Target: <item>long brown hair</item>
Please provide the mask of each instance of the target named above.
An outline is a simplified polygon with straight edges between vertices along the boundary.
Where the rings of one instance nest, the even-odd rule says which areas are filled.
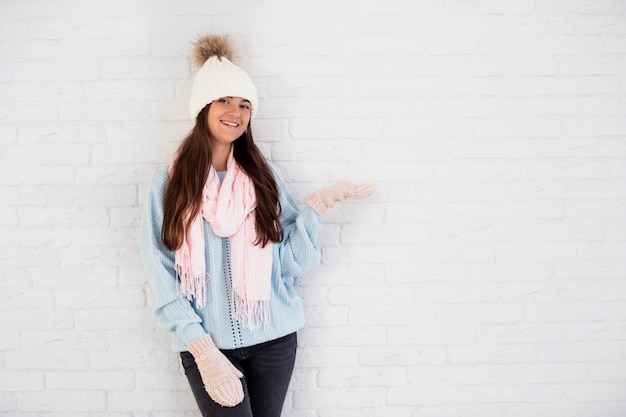
[[[180,248],[190,225],[187,221],[196,217],[201,209],[204,186],[210,171],[212,156],[207,119],[209,104],[199,114],[194,127],[178,148],[178,155],[165,190],[164,213],[161,238],[166,248],[173,250]],[[253,140],[250,122],[245,132],[233,144],[233,155],[242,170],[252,179],[255,189],[256,199],[255,218],[257,237],[255,244],[260,244],[264,247],[270,242],[281,242],[284,232],[279,220],[281,210],[278,187],[272,171],[261,152]]]

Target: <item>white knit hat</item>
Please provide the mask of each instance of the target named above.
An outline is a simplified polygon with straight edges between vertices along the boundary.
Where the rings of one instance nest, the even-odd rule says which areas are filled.
[[[249,75],[241,68],[232,63],[232,51],[227,37],[219,35],[206,35],[199,38],[195,45],[193,60],[200,68],[194,79],[189,104],[190,117],[194,122],[202,109],[215,100],[226,96],[239,97],[249,100],[251,104],[251,119],[255,114],[258,108],[257,90]]]

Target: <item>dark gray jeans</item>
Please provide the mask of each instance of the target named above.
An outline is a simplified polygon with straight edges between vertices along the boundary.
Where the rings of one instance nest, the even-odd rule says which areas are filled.
[[[221,351],[244,375],[242,381],[245,398],[242,403],[234,407],[224,407],[213,401],[205,390],[200,374],[193,356],[188,352],[180,352],[182,364],[191,387],[192,391],[203,417],[280,417],[294,365],[297,345],[297,337],[294,333],[278,339],[249,347]]]

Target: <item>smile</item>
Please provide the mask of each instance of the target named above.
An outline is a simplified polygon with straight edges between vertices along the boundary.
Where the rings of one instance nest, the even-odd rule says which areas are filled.
[[[228,126],[233,127],[237,127],[240,125],[236,123],[223,120],[219,120],[222,121],[220,122]]]

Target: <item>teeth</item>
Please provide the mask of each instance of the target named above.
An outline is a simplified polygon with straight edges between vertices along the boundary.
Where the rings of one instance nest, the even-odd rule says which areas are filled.
[[[226,121],[223,121],[221,122],[229,126],[233,127],[237,127],[238,125],[238,124]]]

